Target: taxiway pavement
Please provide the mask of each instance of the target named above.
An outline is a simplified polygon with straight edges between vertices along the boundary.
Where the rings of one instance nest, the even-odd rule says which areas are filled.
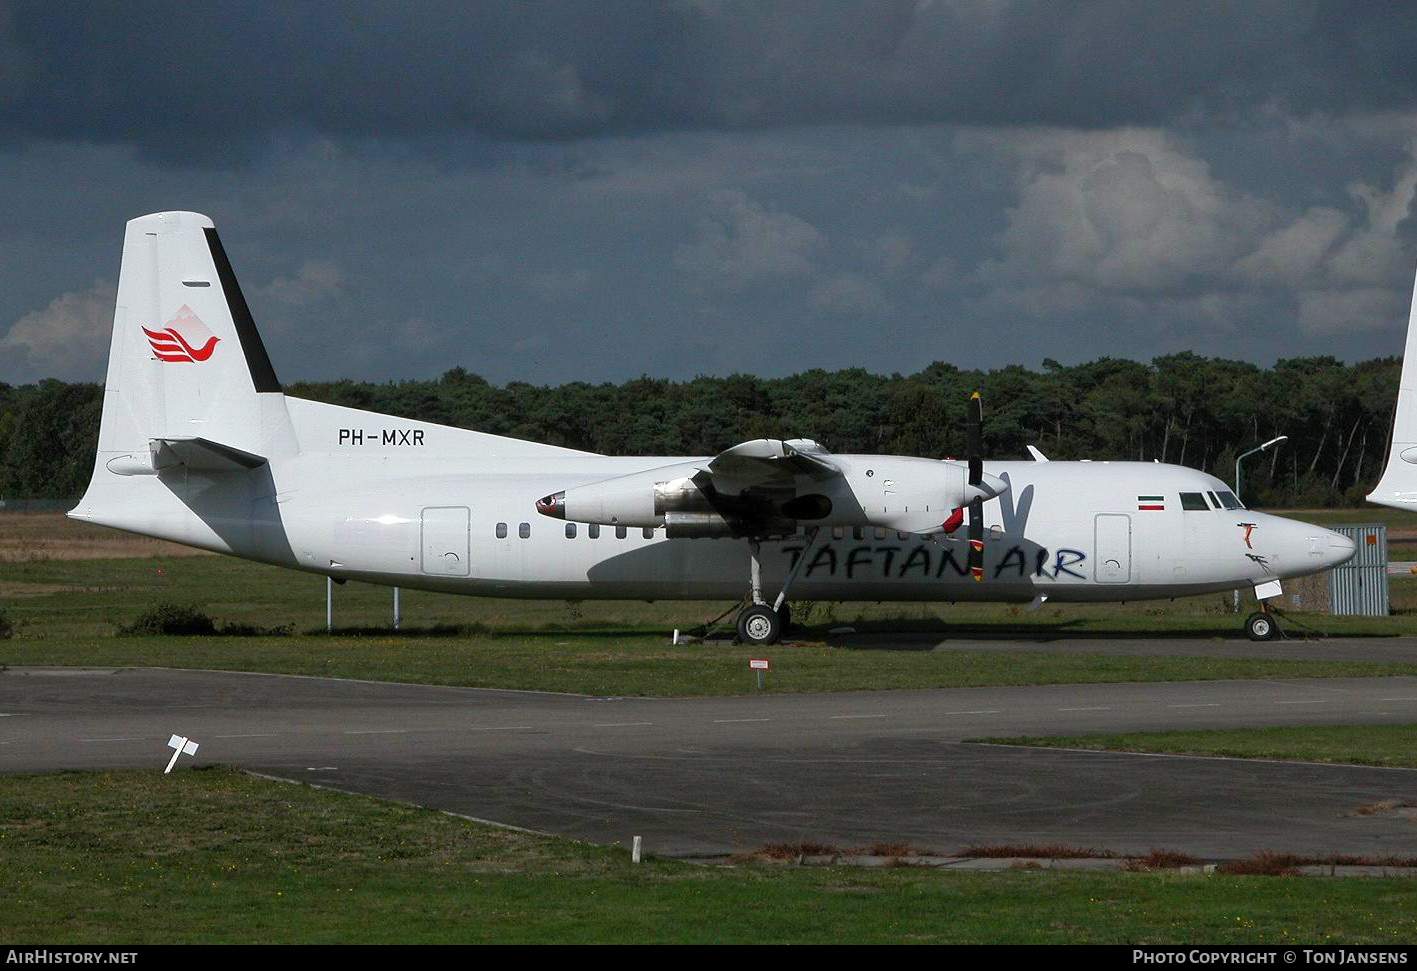
[[[966,740],[989,736],[1291,725],[1417,723],[1417,677],[1065,685],[667,699],[615,698],[189,670],[17,668],[0,673],[0,773],[124,767],[162,769],[171,753],[165,742],[176,732],[200,743],[195,763],[225,763],[284,778],[407,801],[487,820],[606,843],[643,835],[648,851],[707,856],[753,849],[767,842],[805,840],[852,846],[901,841],[946,852],[988,843],[1053,842],[1139,852],[1155,847],[1226,859],[1262,850],[1411,855],[1416,842],[1417,770],[1067,751],[983,745]]]

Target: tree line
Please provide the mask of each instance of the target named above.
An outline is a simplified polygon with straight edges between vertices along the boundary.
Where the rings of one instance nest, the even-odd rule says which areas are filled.
[[[459,367],[430,380],[299,382],[285,388],[293,396],[609,454],[708,455],[742,441],[762,437],[812,437],[833,451],[962,457],[966,400],[978,388],[985,401],[984,443],[986,458],[1027,458],[1026,445],[1035,445],[1052,459],[1158,460],[1201,468],[1230,482],[1236,454],[1278,435],[1290,436],[1282,446],[1246,461],[1243,497],[1253,505],[1280,507],[1358,504],[1377,479],[1387,454],[1401,360],[1387,357],[1348,365],[1332,357],[1286,358],[1269,368],[1187,352],[1155,358],[1150,364],[1109,357],[1068,367],[1047,359],[1039,371],[1015,365],[993,371],[965,370],[940,361],[913,375],[880,375],[861,370],[811,370],[778,379],[739,375],[678,381],[643,377],[617,384],[572,383],[551,387],[515,382],[499,387]],[[81,495],[91,473],[102,402],[101,385],[48,380],[21,386],[0,385],[0,499],[74,499]]]

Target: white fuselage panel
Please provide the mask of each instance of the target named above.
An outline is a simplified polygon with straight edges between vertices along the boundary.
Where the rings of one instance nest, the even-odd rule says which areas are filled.
[[[460,460],[354,447],[275,460],[252,476],[158,476],[96,484],[74,515],[100,523],[256,560],[352,579],[473,595],[545,598],[732,599],[747,592],[748,543],[735,539],[666,539],[662,532],[564,522],[537,515],[535,501],[550,492],[689,459],[669,457],[614,458],[573,452]],[[989,462],[987,469],[1009,481],[1009,492],[985,504],[985,580],[977,583],[968,575],[966,529],[931,538],[873,527],[822,528],[791,592],[801,600],[1026,601],[1043,594],[1055,601],[1123,600],[1168,597],[1239,587],[1318,571],[1345,559],[1352,545],[1326,529],[1248,510],[1182,510],[1178,494],[1225,490],[1222,482],[1193,469],[1152,463]],[[805,536],[762,544],[764,587],[772,592],[805,550]]]

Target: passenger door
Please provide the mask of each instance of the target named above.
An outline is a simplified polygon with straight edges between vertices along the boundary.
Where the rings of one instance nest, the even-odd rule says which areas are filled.
[[[1131,570],[1131,516],[1124,514],[1098,514],[1095,518],[1095,580],[1099,583],[1129,583]]]
[[[422,510],[421,521],[422,549],[421,569],[424,574],[442,576],[470,576],[470,511],[468,507],[429,507]]]

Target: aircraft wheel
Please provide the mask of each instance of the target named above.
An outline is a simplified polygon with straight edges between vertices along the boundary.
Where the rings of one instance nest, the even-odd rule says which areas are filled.
[[[769,645],[777,642],[782,632],[783,628],[779,614],[768,605],[756,604],[748,607],[740,613],[737,623],[739,642],[750,645]]]
[[[1246,632],[1249,638],[1254,641],[1267,641],[1273,639],[1279,630],[1274,620],[1269,614],[1261,612],[1255,612],[1248,617],[1245,626]]]

